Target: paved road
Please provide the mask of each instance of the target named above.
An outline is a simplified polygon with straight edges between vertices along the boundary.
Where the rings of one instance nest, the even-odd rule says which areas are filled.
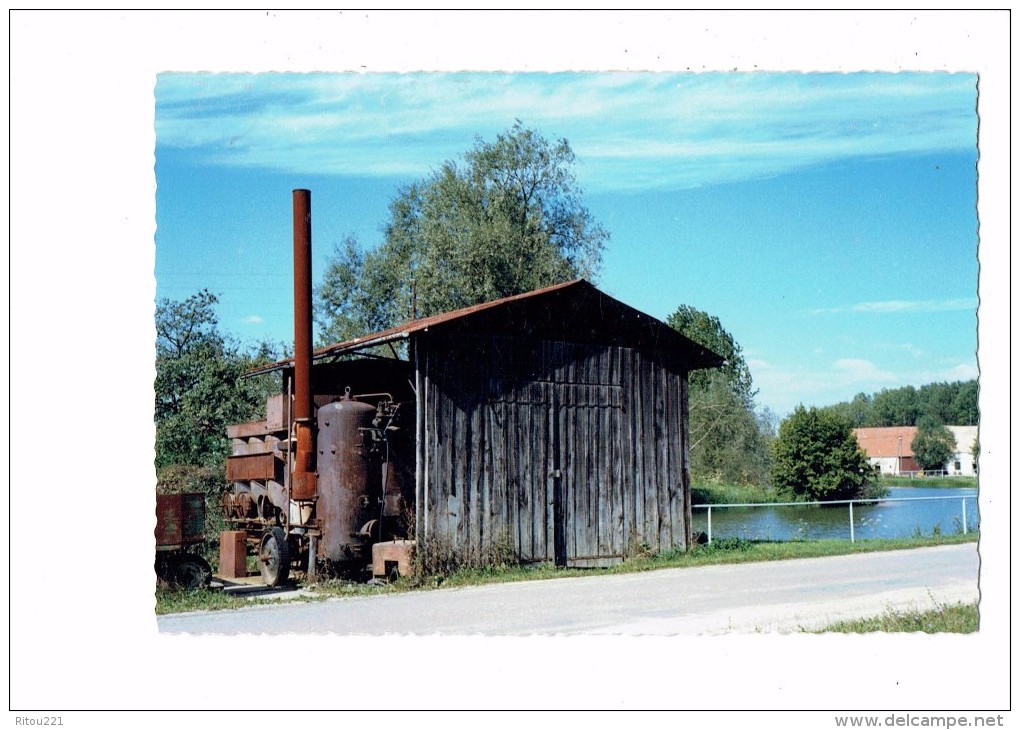
[[[932,607],[934,602],[977,601],[978,556],[975,543],[921,549],[763,563],[662,570],[614,576],[593,576],[334,600],[324,602],[251,607],[237,610],[160,616],[157,623],[161,632],[236,634],[305,632],[348,634],[482,634],[487,635],[590,634],[659,635],[801,630],[822,627],[839,619],[878,615],[889,609]]]

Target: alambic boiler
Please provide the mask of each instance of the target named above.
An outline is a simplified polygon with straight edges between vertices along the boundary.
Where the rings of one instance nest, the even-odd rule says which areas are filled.
[[[265,420],[228,426],[233,451],[225,467],[230,488],[221,501],[230,529],[221,535],[221,564],[245,573],[245,557],[253,547],[261,574],[268,585],[279,585],[287,580],[292,564],[313,577],[320,567],[339,574],[363,574],[372,559],[372,544],[407,537],[406,500],[398,467],[411,431],[399,425],[400,405],[389,392],[365,392],[390,387],[407,388],[400,361],[344,361],[316,365],[313,378],[311,335],[311,235],[309,190],[294,190],[295,346],[293,365],[287,361],[259,372],[278,370],[283,374],[282,393],[268,399]]]

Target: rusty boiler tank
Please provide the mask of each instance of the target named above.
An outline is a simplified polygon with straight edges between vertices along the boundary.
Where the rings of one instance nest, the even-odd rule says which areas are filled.
[[[351,398],[349,391],[339,400],[319,407],[317,417],[317,447],[318,495],[316,510],[322,533],[317,551],[318,557],[342,572],[362,567],[370,550],[371,521],[378,516],[383,487],[374,472],[367,434],[376,413],[375,407]]]

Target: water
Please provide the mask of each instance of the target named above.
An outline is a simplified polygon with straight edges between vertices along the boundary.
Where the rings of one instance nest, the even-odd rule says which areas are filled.
[[[935,532],[950,534],[961,532],[963,525],[963,508],[960,502],[965,502],[967,531],[976,531],[978,524],[976,488],[946,489],[893,487],[886,500],[923,497],[954,497],[935,501],[884,501],[872,504],[857,504],[853,506],[855,539],[896,538],[931,535]],[[750,540],[850,539],[850,526],[848,504],[824,506],[814,505],[722,508],[716,504],[712,509],[712,539],[738,537]],[[693,511],[693,529],[695,533],[708,531],[706,507],[696,507]]]

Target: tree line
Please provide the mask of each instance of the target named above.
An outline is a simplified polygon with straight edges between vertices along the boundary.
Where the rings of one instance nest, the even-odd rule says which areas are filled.
[[[871,395],[859,393],[852,400],[825,407],[826,411],[845,417],[854,428],[869,427],[917,426],[925,419],[944,425],[971,426],[978,424],[979,417],[977,380],[933,383],[916,388],[911,386],[883,390]]]

